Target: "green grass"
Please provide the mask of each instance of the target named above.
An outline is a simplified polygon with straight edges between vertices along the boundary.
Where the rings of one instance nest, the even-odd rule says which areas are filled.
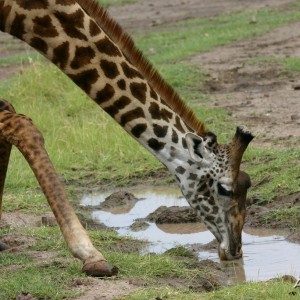
[[[26,211],[39,214],[49,211],[49,206],[46,201],[44,194],[40,191],[34,188],[37,184],[35,180],[29,170],[29,166],[24,165],[25,169],[24,168],[25,173],[24,176],[27,174],[29,177],[27,182],[21,173],[17,175],[22,177],[17,179],[11,183],[8,177],[8,183],[6,187],[4,198],[3,209],[6,212],[15,211],[17,210],[22,211]],[[14,171],[15,164],[15,160],[12,164],[11,169]],[[20,167],[23,163],[23,160],[20,156]],[[14,188],[13,184],[17,185]],[[16,172],[19,173],[20,171]]]
[[[31,263],[32,261],[29,256],[25,254],[7,253],[4,255],[0,255],[0,263],[1,267],[11,266],[16,265],[23,265],[27,263]]]
[[[22,229],[18,230],[14,229],[14,234],[29,234],[37,240],[37,244],[30,249],[33,250],[47,250],[54,258],[47,258],[47,263],[43,262],[40,258],[33,258],[30,253],[6,252],[1,253],[0,258],[1,274],[5,274],[5,276],[0,276],[0,299],[16,299],[16,296],[23,292],[31,294],[35,299],[71,299],[79,293],[72,291],[71,284],[72,279],[81,276],[80,269],[80,264],[75,258],[70,258],[70,254],[66,249],[58,228],[47,228],[41,227],[34,230]],[[8,229],[0,229],[0,235],[9,233]],[[46,239],[48,242],[47,247],[43,247]],[[65,256],[69,259],[60,259]]]
[[[37,61],[44,60],[44,59],[42,56],[35,52],[24,52],[17,54],[8,56],[0,57],[0,67],[7,67],[16,64],[28,65],[29,64],[33,61]]]
[[[274,299],[283,300],[295,299],[300,292],[294,289],[290,283],[281,282],[280,280],[275,282],[259,283],[251,283],[243,284],[228,288],[224,288],[220,290],[213,291],[209,293],[196,293],[188,290],[182,291],[166,286],[151,288],[144,288],[130,294],[130,295],[119,298],[121,300],[137,300],[141,299],[146,300],[160,299],[175,300],[230,300],[234,299],[245,300],[255,299],[266,300]]]
[[[264,216],[267,223],[269,219],[270,220],[274,220],[279,222],[288,220],[290,221],[289,223],[291,227],[290,229],[299,231],[300,227],[300,217],[299,219],[300,213],[300,206],[298,205],[290,208],[280,209],[279,209],[269,212]]]
[[[202,85],[205,76],[200,70],[185,64],[184,61],[189,57],[195,54],[211,50],[217,46],[224,45],[238,40],[250,38],[261,35],[283,25],[291,22],[300,20],[299,3],[294,2],[287,10],[275,9],[264,9],[256,11],[247,11],[237,14],[221,16],[213,19],[198,19],[176,23],[176,30],[169,31],[169,29],[140,36],[135,38],[138,45],[145,53],[149,52],[149,58],[172,86],[178,90],[184,99],[188,102],[197,99],[206,100],[205,96],[201,95]],[[300,59],[295,57],[283,58],[274,58],[267,57],[258,59],[261,61],[272,62],[277,62],[283,66],[287,72],[299,72],[300,68]],[[256,16],[257,24],[249,24],[254,14]],[[184,81],[184,86],[181,85]]]
[[[261,202],[271,201],[280,195],[285,195],[290,193],[299,191],[300,187],[300,164],[299,166],[300,156],[299,149],[291,147],[292,148],[284,150],[274,149],[259,149],[250,147],[244,156],[244,160],[247,167],[247,170],[250,174],[253,182],[254,188],[250,190],[250,195],[260,196]],[[264,181],[264,184],[260,185],[259,183]]]
[[[100,179],[111,179],[112,175],[118,177],[122,176],[126,177],[146,173],[150,170],[159,168],[160,164],[153,158],[118,125],[89,99],[65,76],[58,70],[50,64],[33,64],[25,73],[12,79],[9,83],[5,82],[0,86],[1,94],[4,98],[11,100],[18,112],[30,116],[46,138],[46,147],[59,173],[63,174],[68,179],[80,179],[97,170],[96,177]],[[14,151],[12,157],[12,163],[9,170],[7,183],[9,188],[34,187],[36,183],[31,171],[20,154]]]
[[[28,292],[36,298],[34,299],[69,299],[79,294],[71,290],[71,288],[65,282],[71,281],[72,275],[74,276],[79,270],[71,265],[64,266],[64,272],[62,272],[61,266],[51,266],[44,268],[37,266],[32,266],[28,265],[21,270],[6,273],[6,276],[1,276],[0,281],[1,288],[0,291],[0,299],[16,299],[16,296],[23,292]]]
[[[287,58],[279,59],[279,63],[280,61],[284,66],[287,71],[292,72],[300,72],[300,59],[297,57],[289,57]]]
[[[22,292],[30,292],[35,298],[52,299],[72,299],[76,294],[72,289],[72,279],[86,277],[81,272],[81,263],[71,256],[60,233],[58,227],[40,227],[28,229],[24,228],[15,229],[14,233],[25,234],[29,235],[36,240],[36,244],[30,247],[30,251],[23,254],[11,253],[1,253],[0,258],[1,272],[7,273],[6,276],[0,276],[0,299],[15,299],[16,295]],[[187,280],[191,280],[198,277],[210,276],[205,270],[192,269],[185,264],[187,257],[181,260],[173,259],[172,255],[158,255],[150,254],[141,256],[138,251],[143,247],[143,243],[127,238],[123,238],[110,231],[90,231],[89,233],[95,246],[105,255],[111,264],[117,265],[120,270],[119,278],[143,280],[149,284],[156,284],[162,278],[181,278]],[[38,257],[33,256],[36,250],[40,253],[47,250],[48,254],[47,259],[42,260]],[[127,253],[121,253],[118,249],[128,243],[128,249]],[[10,233],[6,230],[1,229],[0,233],[5,234]]]
[[[156,32],[141,36],[136,39],[139,46],[147,52],[150,49],[154,49],[154,54],[151,55],[151,59],[164,74],[165,64],[181,61],[196,53],[208,51],[217,46],[225,45],[234,41],[254,37],[270,31],[275,28],[291,22],[300,20],[299,2],[296,2],[286,10],[278,9],[263,9],[256,11],[246,11],[239,13],[226,15],[210,19],[198,19],[187,21],[177,23],[171,30],[167,29],[163,32]],[[249,24],[254,14],[256,14],[257,24]]]
[[[277,281],[275,282],[249,283],[228,288],[205,295],[204,295],[203,300],[212,300],[216,299],[221,300],[229,300],[234,299],[245,300],[254,299],[267,300],[272,299],[285,300],[294,299],[300,293],[294,289],[292,284],[284,282]],[[292,293],[296,293],[296,296]]]
[[[259,57],[253,57],[249,60],[252,62],[258,63],[261,64],[272,64],[272,65],[276,64],[280,67],[285,71],[291,73],[295,72],[296,73],[300,72],[300,58],[296,57],[288,57],[280,58],[261,56],[257,56]]]

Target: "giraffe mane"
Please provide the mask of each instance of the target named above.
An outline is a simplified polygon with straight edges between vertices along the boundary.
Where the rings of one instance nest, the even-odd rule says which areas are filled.
[[[205,135],[207,132],[204,123],[199,120],[191,109],[186,105],[177,92],[173,89],[171,85],[166,82],[157,70],[147,58],[143,55],[142,51],[137,48],[131,36],[126,32],[123,29],[109,14],[106,9],[99,5],[99,3],[94,0],[75,0],[89,16],[93,18],[96,22],[119,48],[131,64],[135,66],[148,82],[151,86],[160,96],[171,109],[179,115],[186,124],[189,127],[199,135]]]

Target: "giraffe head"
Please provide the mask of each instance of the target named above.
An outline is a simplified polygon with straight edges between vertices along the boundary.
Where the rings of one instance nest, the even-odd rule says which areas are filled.
[[[253,138],[252,134],[237,127],[236,133],[231,143],[222,145],[218,144],[215,134],[208,133],[203,137],[198,136],[193,133],[186,133],[186,142],[191,160],[188,161],[188,168],[184,173],[185,176],[177,176],[180,181],[182,191],[189,203],[196,211],[209,230],[213,233],[219,243],[219,255],[222,260],[229,260],[238,258],[242,256],[241,243],[241,238],[245,217],[245,206],[247,190],[250,186],[250,179],[247,173],[240,171],[240,165],[243,154],[250,142]]]

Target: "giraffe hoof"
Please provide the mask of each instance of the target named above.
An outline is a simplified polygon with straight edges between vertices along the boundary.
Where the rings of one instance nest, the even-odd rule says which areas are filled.
[[[101,261],[89,263],[85,263],[82,270],[85,273],[89,276],[98,277],[109,277],[114,276],[118,274],[118,269],[116,266],[112,266],[105,261]]]

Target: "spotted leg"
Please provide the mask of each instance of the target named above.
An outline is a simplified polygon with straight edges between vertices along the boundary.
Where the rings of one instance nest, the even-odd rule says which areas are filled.
[[[4,140],[8,143],[15,145],[21,152],[28,162],[34,173],[43,191],[54,214],[69,248],[73,255],[78,258],[83,262],[83,272],[89,275],[102,277],[116,275],[118,270],[116,267],[111,267],[106,261],[104,257],[93,245],[89,237],[79,221],[71,205],[68,200],[61,183],[57,175],[44,147],[44,141],[43,137],[33,124],[31,120],[25,116],[14,113],[5,110],[0,113],[0,140]]]
[[[6,176],[9,161],[12,145],[5,140],[0,138],[0,218],[1,220],[2,212],[2,202],[4,187]],[[0,111],[4,111],[5,110],[13,112],[15,112],[14,108],[13,107],[8,101],[1,99],[0,100]]]
[[[9,159],[12,145],[10,144],[5,141],[1,140],[0,143],[0,218],[1,220],[2,212],[2,202],[4,186],[7,170]]]

